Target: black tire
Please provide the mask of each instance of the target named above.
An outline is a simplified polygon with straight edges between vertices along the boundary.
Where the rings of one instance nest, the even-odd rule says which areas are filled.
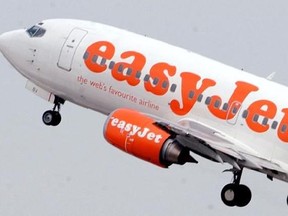
[[[243,207],[247,205],[251,201],[252,195],[251,190],[245,185],[241,185],[241,184],[237,186],[237,191],[236,202],[236,206],[241,207]]]
[[[54,111],[49,110],[45,112],[44,113],[42,116],[42,120],[44,124],[49,126],[52,125],[53,119],[53,115],[54,117],[53,112]]]
[[[50,125],[55,126],[59,125],[59,122],[60,124],[62,117],[61,119],[61,114],[59,112],[55,111],[53,111],[53,117],[52,124]]]
[[[236,205],[237,199],[237,185],[233,184],[228,184],[225,186],[224,187],[221,192],[221,198],[224,204],[230,207],[232,207]]]
[[[44,113],[42,117],[42,120],[45,125],[52,126],[57,126],[61,121],[61,117],[60,113],[56,111],[49,110],[45,112]]]

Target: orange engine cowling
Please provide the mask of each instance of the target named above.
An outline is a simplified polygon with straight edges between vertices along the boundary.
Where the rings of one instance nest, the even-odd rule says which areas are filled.
[[[167,167],[173,163],[179,164],[183,164],[187,162],[198,162],[189,155],[189,150],[178,143],[176,139],[172,138],[170,133],[167,132],[157,126],[154,119],[134,110],[124,109],[118,109],[111,113],[105,122],[104,131],[104,136],[107,141],[118,148],[139,158],[162,167]]]

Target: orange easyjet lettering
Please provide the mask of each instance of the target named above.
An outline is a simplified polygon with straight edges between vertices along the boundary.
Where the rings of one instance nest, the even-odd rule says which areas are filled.
[[[94,73],[101,73],[109,69],[113,78],[118,81],[126,81],[128,85],[133,86],[139,85],[144,76],[144,89],[149,93],[158,96],[162,96],[168,93],[170,86],[170,78],[176,76],[177,66],[165,62],[157,62],[149,68],[149,74],[144,75],[142,71],[146,66],[146,57],[141,53],[132,50],[123,52],[119,55],[122,60],[117,62],[111,61],[108,66],[107,60],[112,60],[116,52],[115,46],[110,41],[99,41],[90,45],[87,49],[84,55],[85,64],[90,71]],[[169,104],[171,110],[174,114],[182,116],[188,114],[193,108],[196,102],[202,100],[203,95],[207,89],[212,87],[217,84],[215,80],[199,76],[198,74],[190,72],[180,72],[181,83],[177,83],[180,85],[181,97],[176,99],[172,99]],[[258,87],[250,83],[238,80],[235,84],[235,88],[227,102],[224,105],[222,97],[216,94],[210,97],[210,101],[207,102],[209,112],[218,119],[226,120],[230,120],[234,118],[249,95],[259,90]],[[262,133],[268,131],[270,127],[270,123],[275,117],[277,112],[277,108],[276,104],[268,100],[263,99],[252,102],[247,109],[245,119],[247,125],[253,132]],[[157,135],[150,132],[146,127],[141,130],[135,125],[127,124],[123,122],[117,122],[117,128],[123,124],[123,129],[134,132],[141,136],[151,140],[155,139],[157,141]],[[277,134],[280,140],[288,143],[288,107],[281,110],[284,115],[277,129]],[[277,127],[274,122],[273,130]],[[116,124],[116,120],[112,122]]]
[[[239,109],[241,105],[247,96],[253,91],[257,91],[258,89],[259,88],[251,84],[244,82],[239,81],[237,82],[236,83],[236,87],[228,102],[228,106],[226,107],[231,107],[232,103],[234,103],[233,109]],[[219,108],[222,104],[222,100],[219,96],[215,95],[211,97],[211,102],[208,108],[213,115],[221,119],[226,119],[228,120],[234,118],[234,113],[232,112],[228,112],[228,109],[224,110],[222,110]],[[219,106],[217,107],[214,106],[216,102],[217,99],[219,103]]]
[[[287,129],[288,121],[288,108],[285,108],[281,110],[284,114],[284,116],[281,121],[279,126],[278,129],[277,133],[279,138],[284,142],[288,142],[288,127]]]
[[[156,95],[163,95],[167,93],[169,86],[169,80],[167,76],[165,74],[166,71],[169,76],[174,76],[176,72],[176,67],[168,64],[166,63],[155,63],[157,64],[153,65],[150,71],[150,77],[152,78],[152,82],[150,78],[149,81],[144,84],[144,86],[147,91],[152,93]],[[156,79],[157,82],[155,82]]]
[[[132,51],[128,51],[121,54],[121,56],[122,59],[128,59],[132,58],[132,63],[122,62],[115,63],[115,64],[112,70],[112,75],[115,79],[119,81],[123,81],[126,80],[129,85],[134,86],[138,85],[140,81],[140,80],[136,78],[136,74],[137,72],[142,70],[146,62],[146,57],[141,54],[137,52]],[[129,75],[123,73],[124,70],[131,70],[129,73]]]
[[[264,120],[265,118],[269,119],[273,119],[275,116],[277,111],[277,107],[276,106],[273,102],[266,100],[259,100],[254,102],[247,108],[248,114],[246,120],[246,122],[249,128],[256,132],[261,133],[267,131],[269,128],[269,124],[265,123],[265,122],[261,124],[258,120],[259,117],[263,117],[263,121],[266,121]]]
[[[207,88],[215,85],[217,83],[213,80],[209,79],[203,79],[199,88],[197,88],[198,83],[201,79],[202,78],[198,75],[188,72],[184,72],[180,74],[182,79],[181,94],[182,104],[176,99],[172,100],[170,104],[171,110],[176,114],[180,115],[184,115],[188,113],[193,107],[197,100],[198,96],[204,92]],[[193,92],[193,97],[189,97],[190,92]]]
[[[105,41],[100,41],[91,45],[87,48],[86,53],[88,57],[85,59],[85,63],[87,67],[91,71],[96,73],[100,73],[105,71],[107,68],[106,62],[103,62],[97,63],[97,59],[100,57],[102,59],[106,59],[111,60],[114,55],[115,51],[115,48],[113,44],[109,42]]]

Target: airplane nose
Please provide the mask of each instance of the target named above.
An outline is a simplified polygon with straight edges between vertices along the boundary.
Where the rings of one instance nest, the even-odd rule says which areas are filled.
[[[0,50],[3,54],[3,52],[5,48],[5,37],[6,33],[2,34],[0,36]]]
[[[19,31],[10,31],[12,32],[7,32],[0,35],[0,50],[6,58],[7,57],[9,56],[9,52],[14,49],[16,44],[17,44],[17,36]]]
[[[0,35],[0,50],[1,52],[8,61],[14,66],[16,66],[17,62],[22,59],[23,55],[23,53],[22,53],[24,41],[23,40],[23,30],[14,30],[16,31],[11,31]]]

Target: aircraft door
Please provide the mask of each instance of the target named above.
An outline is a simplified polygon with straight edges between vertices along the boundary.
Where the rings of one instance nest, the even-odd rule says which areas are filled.
[[[86,35],[88,32],[84,30],[78,28],[74,28],[69,35],[62,48],[60,54],[57,65],[58,65],[58,67],[67,71],[71,71],[72,64],[75,53],[80,43]]]
[[[234,101],[231,105],[227,113],[226,119],[227,123],[232,124],[230,125],[235,125],[237,121],[241,108],[242,107],[240,102],[236,101]],[[232,118],[228,118],[232,116],[233,116]]]

